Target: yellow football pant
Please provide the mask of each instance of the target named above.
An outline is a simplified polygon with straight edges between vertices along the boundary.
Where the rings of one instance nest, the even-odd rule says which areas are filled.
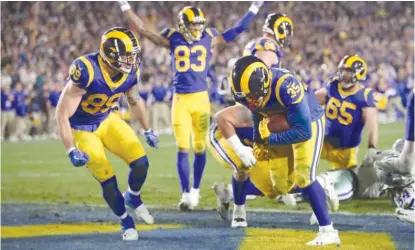
[[[103,121],[95,132],[90,132],[79,130],[72,130],[75,146],[80,150],[86,153],[89,157],[87,167],[95,178],[101,183],[115,175],[115,173],[108,160],[105,153],[105,148],[121,158],[128,164],[146,155],[142,146],[135,133],[130,126],[117,115],[111,112],[110,115]]]
[[[205,139],[208,131],[210,114],[210,104],[208,92],[204,91],[205,92],[200,92],[188,94],[174,94],[172,106],[172,121],[174,130],[174,134],[176,139],[178,148],[183,149],[190,149],[190,139],[192,139],[192,145],[195,152],[200,153],[204,152],[206,148],[206,143]]]
[[[323,149],[321,155],[321,159],[323,159],[329,161],[331,169],[335,169],[348,168],[352,168],[357,166],[357,147],[355,148],[335,148],[327,142],[325,141],[323,145]]]

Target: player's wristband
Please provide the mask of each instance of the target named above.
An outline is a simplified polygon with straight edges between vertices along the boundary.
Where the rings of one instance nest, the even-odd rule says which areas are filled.
[[[259,11],[259,7],[254,4],[252,4],[249,9],[249,11],[253,13],[253,14],[257,14]]]
[[[146,131],[143,132],[148,133],[152,131],[152,129],[150,128]]]
[[[227,139],[227,140],[237,154],[239,153],[239,152],[244,146],[241,142],[237,135],[236,134],[232,136]]]
[[[72,151],[76,149],[75,147],[72,147],[67,150],[67,155],[69,155]]]
[[[370,149],[371,148],[375,149],[377,148],[373,145],[369,145],[368,148]]]
[[[132,8],[131,7],[127,1],[118,1],[119,4],[121,9],[123,12],[128,10]]]

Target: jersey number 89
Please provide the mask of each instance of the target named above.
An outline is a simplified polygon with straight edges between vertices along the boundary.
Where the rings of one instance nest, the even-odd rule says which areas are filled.
[[[201,72],[205,70],[207,52],[205,47],[200,45],[192,46],[194,47],[190,48],[186,46],[180,45],[182,46],[177,46],[174,51],[175,58],[175,62],[176,70],[179,72],[185,72],[189,70],[190,68],[194,71],[197,72]],[[192,54],[199,54],[197,57],[197,62],[195,63],[191,63],[190,59],[191,55]]]
[[[333,97],[331,97],[327,104],[326,111],[326,117],[332,120],[338,119],[339,123],[340,123],[344,125],[348,125],[352,123],[353,119],[353,116],[347,110],[347,109],[356,110],[356,105],[352,103],[346,101],[342,102],[339,100]]]
[[[104,113],[108,111],[118,100],[122,95],[122,93],[118,93],[110,97],[104,94],[95,94],[88,96],[88,98],[81,103],[82,109],[86,112],[90,114],[94,114],[98,112]]]

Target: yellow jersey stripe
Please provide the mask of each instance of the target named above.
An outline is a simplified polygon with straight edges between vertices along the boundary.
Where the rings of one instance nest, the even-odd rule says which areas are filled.
[[[175,29],[170,29],[168,35],[167,33],[167,38],[171,38],[170,37],[175,31]]]
[[[368,101],[368,96],[371,90],[372,89],[366,88],[368,89],[365,89],[364,93],[364,97],[366,102]]]
[[[88,82],[86,87],[90,87],[89,86],[92,82],[92,81],[94,78],[94,72],[93,67],[91,63],[86,57],[83,56],[79,58],[82,62],[86,65],[89,77]]]
[[[210,28],[207,28],[206,31],[209,35],[209,36],[214,37],[214,36]]]
[[[285,106],[281,98],[280,93],[280,89],[282,84],[288,77],[292,77],[292,75],[290,74],[284,74],[277,82],[276,88],[275,92],[277,100],[278,100],[281,105]]]

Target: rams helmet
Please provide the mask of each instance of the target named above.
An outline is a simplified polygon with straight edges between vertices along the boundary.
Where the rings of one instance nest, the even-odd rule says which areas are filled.
[[[130,73],[133,68],[138,68],[141,62],[141,48],[138,40],[134,33],[127,29],[119,27],[115,27],[104,33],[101,39],[100,48],[100,55],[106,63],[107,63],[114,69],[124,74]]]
[[[203,32],[205,29],[205,25],[206,21],[203,13],[201,9],[189,6],[187,6],[180,11],[178,15],[178,28],[181,34],[183,34],[187,40],[194,42],[200,40]]]
[[[238,59],[233,68],[231,74],[231,86],[232,92],[237,102],[246,102],[251,110],[257,108],[262,107],[265,103],[265,99],[269,92],[270,84],[270,74],[264,62],[258,58],[254,56],[249,55]]]
[[[263,32],[268,33],[274,36],[275,39],[279,46],[284,47],[289,46],[291,42],[291,38],[293,37],[294,27],[293,21],[289,17],[284,14],[276,13],[271,13],[273,14],[269,14],[267,18],[263,27]]]
[[[346,55],[341,61],[338,66],[338,72],[337,72],[339,79],[340,82],[351,82],[353,86],[356,82],[365,80],[367,75],[367,65],[364,59],[357,55]],[[348,78],[347,73],[350,73]]]

